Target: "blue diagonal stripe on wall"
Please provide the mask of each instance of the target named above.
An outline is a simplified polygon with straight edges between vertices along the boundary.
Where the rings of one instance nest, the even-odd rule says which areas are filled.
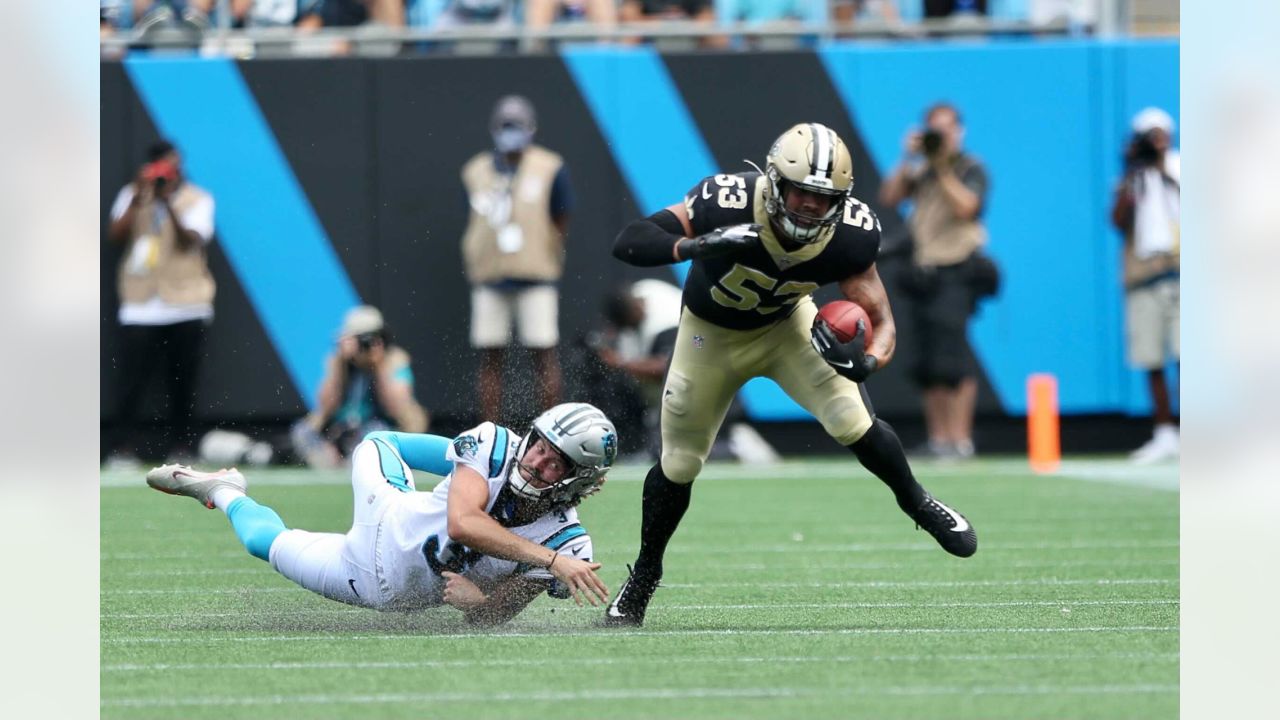
[[[628,50],[586,47],[563,50],[563,59],[604,136],[643,214],[651,214],[681,199],[683,193],[700,179],[717,172],[713,158],[659,55],[651,47]],[[674,267],[681,284],[687,272],[687,262]]]
[[[620,50],[616,48],[569,48],[561,55],[603,134],[642,213],[651,214],[681,199],[683,193],[699,180],[718,171],[712,155],[658,53],[651,48]],[[755,419],[776,420],[800,419],[811,417],[770,380],[757,377],[744,387],[741,397],[749,415]],[[687,272],[687,262],[672,267],[682,285]]]
[[[225,59],[141,58],[129,57],[124,64],[141,99],[161,133],[175,143],[183,154],[185,170],[194,181],[208,189],[216,200],[217,239],[276,348],[299,394],[312,402],[322,375],[323,359],[332,347],[334,329],[345,311],[360,301],[324,230],[234,62]]]

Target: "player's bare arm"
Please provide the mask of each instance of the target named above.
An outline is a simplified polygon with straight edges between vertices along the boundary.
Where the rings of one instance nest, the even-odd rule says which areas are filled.
[[[840,289],[845,298],[862,306],[867,312],[874,329],[871,346],[866,349],[867,354],[875,356],[881,368],[891,361],[896,348],[896,328],[888,296],[876,267],[873,263],[866,271],[840,281]]]
[[[451,539],[483,554],[545,568],[566,585],[576,602],[581,605],[584,598],[593,605],[608,601],[609,591],[595,573],[602,565],[560,555],[553,550],[516,535],[504,528],[487,513],[488,484],[474,469],[456,463],[449,491],[447,532]]]
[[[520,576],[510,576],[486,593],[466,577],[446,570],[442,575],[446,581],[443,598],[446,603],[462,611],[468,623],[483,626],[496,626],[507,622],[518,614],[539,595],[546,591],[546,584]]]
[[[671,212],[681,224],[684,232],[684,237],[688,238],[695,237],[690,220],[687,207],[684,202],[677,202],[664,209]]]

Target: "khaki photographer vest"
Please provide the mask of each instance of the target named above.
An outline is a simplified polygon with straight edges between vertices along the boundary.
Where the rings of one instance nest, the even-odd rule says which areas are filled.
[[[143,303],[157,296],[169,305],[197,305],[212,304],[217,287],[208,268],[205,248],[203,242],[186,251],[177,248],[175,226],[168,212],[163,210],[153,200],[142,203],[136,211],[128,245],[118,271],[118,292],[122,303]],[[180,217],[194,204],[207,196],[207,192],[185,181],[169,199],[174,212]],[[131,263],[134,245],[148,237],[151,245],[144,263]],[[154,228],[157,216],[162,219]]]
[[[1140,258],[1135,255],[1132,235],[1128,235],[1124,244],[1123,259],[1123,283],[1126,288],[1131,289],[1143,286],[1158,278],[1175,274],[1180,272],[1180,254],[1176,251],[1169,254],[1161,254],[1145,258]]]
[[[914,239],[914,261],[916,265],[940,267],[954,265],[964,261],[987,242],[986,228],[977,220],[963,220],[956,215],[946,198],[936,178],[930,175],[916,182],[913,195],[915,206],[909,222]],[[954,166],[956,176],[962,176],[972,162],[961,154]]]
[[[1140,288],[1158,279],[1174,275],[1180,273],[1180,247],[1176,241],[1171,252],[1155,254],[1147,257],[1139,257],[1136,251],[1135,236],[1136,222],[1135,226],[1125,233],[1122,260],[1122,275],[1124,287],[1128,289]],[[1176,240],[1178,231],[1175,227],[1173,231]],[[1136,204],[1134,209],[1135,215],[1137,211]]]
[[[564,258],[564,242],[550,215],[551,186],[563,163],[561,156],[537,145],[532,145],[524,151],[515,175],[509,178],[496,170],[492,150],[479,153],[463,167],[462,178],[471,207],[469,223],[464,235],[462,247],[467,276],[472,285],[510,279],[537,281],[557,281],[562,273]],[[499,246],[498,236],[503,224],[496,227],[490,216],[481,212],[490,203],[505,201],[505,196],[510,198],[511,208],[505,223],[519,227],[520,248],[513,252],[504,252]]]

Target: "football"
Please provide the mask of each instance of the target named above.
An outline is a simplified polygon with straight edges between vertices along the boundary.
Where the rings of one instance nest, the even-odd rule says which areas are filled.
[[[820,309],[817,317],[825,321],[832,330],[837,339],[842,343],[850,341],[857,331],[857,323],[860,319],[864,321],[866,345],[870,345],[873,331],[872,324],[868,314],[859,304],[846,300],[836,300],[823,305]]]

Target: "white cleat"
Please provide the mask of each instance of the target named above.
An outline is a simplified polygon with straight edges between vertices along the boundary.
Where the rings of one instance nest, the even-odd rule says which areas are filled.
[[[1171,425],[1161,425],[1156,427],[1153,437],[1145,444],[1130,455],[1131,462],[1141,465],[1146,465],[1179,459],[1180,451],[1180,438],[1178,429]]]
[[[146,483],[155,489],[168,494],[188,496],[196,499],[210,509],[214,509],[213,494],[218,487],[232,488],[244,494],[247,489],[247,481],[237,469],[224,469],[214,472],[201,472],[184,465],[169,464],[154,468],[146,474]]]

